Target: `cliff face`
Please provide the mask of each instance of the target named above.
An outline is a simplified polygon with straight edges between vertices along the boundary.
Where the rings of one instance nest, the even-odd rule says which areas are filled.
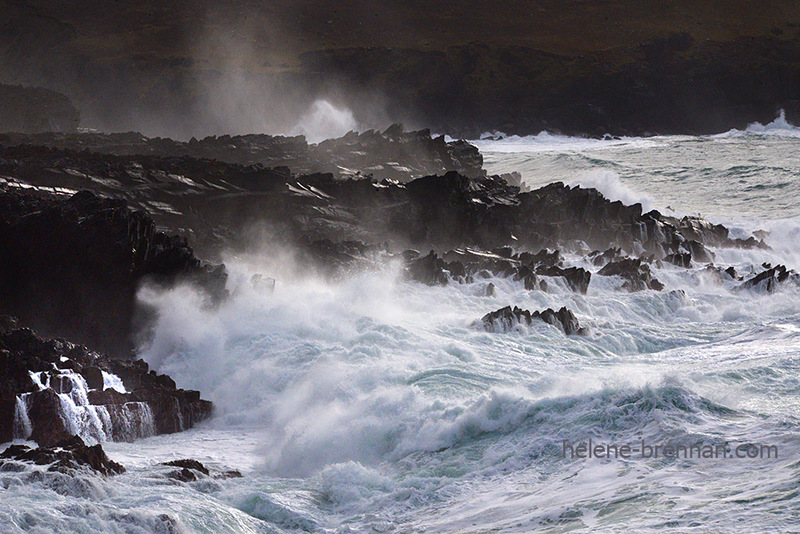
[[[216,268],[201,264],[183,238],[167,235],[156,230],[154,222],[143,213],[129,210],[124,201],[101,198],[89,192],[82,192],[65,199],[47,195],[11,191],[0,194],[0,310],[51,336],[62,336],[114,355],[128,355],[132,346],[131,334],[137,313],[135,295],[141,283],[147,280],[162,284],[171,284],[183,279],[205,288],[211,298],[220,298],[224,292],[226,276],[223,266]]]

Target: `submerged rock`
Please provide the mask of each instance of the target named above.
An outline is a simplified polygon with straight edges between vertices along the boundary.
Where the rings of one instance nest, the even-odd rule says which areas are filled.
[[[519,325],[530,326],[534,320],[539,320],[555,326],[567,335],[578,334],[583,334],[586,330],[581,328],[574,314],[564,306],[558,312],[551,309],[531,312],[517,307],[508,306],[485,315],[481,320],[483,328],[491,332],[507,332]]]
[[[192,482],[200,480],[205,477],[212,477],[217,479],[234,478],[242,478],[241,472],[237,470],[233,470],[217,471],[213,472],[199,461],[192,459],[181,459],[165,462],[161,465],[180,468],[166,474],[169,478],[183,482]]]

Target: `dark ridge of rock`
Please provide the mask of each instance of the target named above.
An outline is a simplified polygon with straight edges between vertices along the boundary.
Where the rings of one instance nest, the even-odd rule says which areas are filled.
[[[555,266],[543,268],[536,270],[537,274],[554,277],[562,277],[570,289],[575,292],[582,294],[586,294],[591,278],[591,273],[583,268],[577,267],[562,268]]]
[[[601,269],[597,274],[604,276],[620,276],[625,280],[622,287],[631,292],[639,291],[647,289],[651,289],[659,291],[664,289],[664,285],[652,276],[649,265],[643,263],[641,259],[626,258],[615,262],[611,262]]]
[[[100,444],[89,446],[78,436],[73,436],[48,446],[40,446],[36,448],[31,448],[25,445],[12,445],[0,454],[0,458],[32,463],[38,465],[52,464],[47,470],[69,473],[76,470],[87,469],[105,476],[120,474],[126,471],[122,465],[109,459]]]
[[[786,284],[793,283],[800,286],[800,274],[782,265],[772,266],[765,263],[766,270],[740,284],[737,289],[768,293],[773,293]]]
[[[146,156],[120,156],[27,146],[0,148],[0,177],[0,187],[13,188],[23,184],[48,188],[89,189],[103,194],[125,198],[130,205],[146,211],[157,223],[193,237],[193,244],[208,258],[225,249],[246,249],[264,241],[263,236],[292,244],[322,240],[386,244],[389,250],[418,249],[452,250],[456,249],[493,250],[508,247],[530,251],[548,248],[566,251],[603,250],[616,246],[637,256],[652,255],[657,260],[692,247],[699,258],[702,254],[701,246],[739,246],[742,242],[729,238],[727,229],[693,217],[673,218],[654,211],[643,213],[640,204],[629,206],[607,200],[598,191],[556,183],[525,193],[498,177],[472,178],[453,172],[422,177],[403,184],[388,180],[335,178],[332,174],[294,175],[287,169],[268,169],[186,157]],[[559,256],[548,258],[520,257],[517,261],[559,262]]]
[[[300,55],[303,70],[340,78],[350,92],[379,90],[400,110],[415,110],[416,120],[456,135],[477,136],[483,132],[501,129],[509,134],[532,135],[544,130],[572,135],[602,135],[705,134],[745,128],[751,122],[770,122],[782,106],[795,116],[798,108],[794,87],[787,82],[797,72],[800,47],[796,40],[767,35],[693,39],[681,29],[671,33],[665,29],[662,34],[643,42],[636,37],[623,45],[574,54],[561,47],[544,50],[521,42],[519,47],[476,42],[427,51],[370,46],[315,50]],[[656,28],[661,21],[648,20],[642,27]],[[641,2],[623,8],[627,12],[641,7]],[[736,7],[728,12],[741,13]]]
[[[260,134],[211,136],[198,140],[183,142],[165,138],[149,138],[135,132],[112,134],[91,133],[83,134],[0,135],[0,145],[37,145],[60,149],[85,150],[99,154],[123,156],[141,155],[167,157],[184,157],[213,160],[238,165],[259,165],[267,167],[288,167],[294,173],[300,175],[327,173],[343,178],[373,177],[377,180],[393,180],[405,182],[424,176],[454,171],[473,178],[485,177],[482,156],[476,146],[464,141],[445,141],[444,136],[432,137],[430,130],[407,132],[399,125],[393,125],[383,132],[372,130],[361,133],[351,132],[339,138],[326,140],[316,145],[308,144],[303,136],[289,137]]]
[[[187,429],[211,415],[212,404],[200,398],[199,392],[178,389],[168,376],[155,374],[142,360],[130,361],[104,356],[61,339],[44,340],[29,329],[22,328],[0,334],[0,443],[16,438],[32,439],[42,446],[51,446],[73,436],[75,428],[63,410],[61,395],[68,395],[81,411],[90,405],[103,408],[108,415],[110,426],[101,420],[102,427],[85,429],[95,439],[129,440],[150,435],[177,432]],[[103,372],[119,377],[127,393],[106,387]],[[38,384],[32,377],[32,373],[37,375]],[[100,370],[100,382],[96,378]]]
[[[225,294],[225,268],[202,264],[194,255],[185,238],[170,236],[157,230],[154,221],[142,212],[131,212],[123,200],[102,198],[86,190],[65,199],[34,193],[7,191],[0,194],[0,312],[18,316],[21,321],[50,336],[63,336],[121,357],[130,353],[133,322],[137,312],[135,294],[143,282],[168,286],[184,280],[204,290],[211,301],[219,301]]]
[[[17,132],[21,134],[27,134],[43,132],[75,132],[80,122],[80,113],[65,95],[51,90],[37,87],[28,87],[0,84],[0,132]]]
[[[508,306],[486,314],[481,320],[483,328],[491,332],[508,332],[518,325],[530,326],[534,320],[539,320],[557,327],[567,335],[578,334],[583,334],[586,330],[581,328],[573,313],[565,307],[557,311],[547,309],[541,312],[537,311],[532,312],[515,307]]]

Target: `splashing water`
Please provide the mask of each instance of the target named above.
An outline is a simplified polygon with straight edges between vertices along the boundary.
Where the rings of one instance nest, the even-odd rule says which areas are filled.
[[[309,143],[317,143],[326,139],[340,137],[351,131],[356,130],[358,126],[352,111],[346,108],[338,108],[326,100],[319,99],[315,101],[291,131],[291,135],[305,135]]]

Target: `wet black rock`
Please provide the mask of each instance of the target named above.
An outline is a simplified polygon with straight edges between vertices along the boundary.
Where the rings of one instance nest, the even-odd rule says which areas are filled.
[[[766,270],[751,278],[742,283],[738,288],[757,292],[772,293],[784,286],[792,284],[800,287],[800,274],[790,269],[788,269],[783,265],[772,266],[766,263]]]
[[[210,470],[199,461],[192,459],[182,459],[165,462],[161,465],[180,468],[166,474],[167,477],[181,482],[194,482],[202,479],[206,477],[212,477],[217,479],[236,478],[242,478],[241,472],[237,470],[214,471]]]
[[[50,446],[70,438],[76,429],[65,410],[60,395],[69,395],[73,403],[80,404],[84,402],[103,409],[108,416],[110,426],[91,430],[94,437],[118,440],[130,440],[154,434],[172,433],[184,430],[211,416],[212,404],[200,398],[199,392],[178,389],[168,376],[155,373],[142,360],[130,361],[108,357],[61,339],[41,339],[31,329],[23,328],[0,334],[0,443],[16,438],[32,439],[42,446]],[[125,394],[105,385],[104,372],[119,378]]]
[[[534,251],[546,248],[577,252],[617,247],[632,255],[653,255],[656,260],[677,252],[703,253],[692,241],[708,246],[739,246],[743,244],[729,237],[727,228],[690,217],[679,219],[653,211],[644,214],[640,203],[629,206],[605,198],[599,191],[555,183],[526,193],[499,177],[471,177],[455,171],[420,177],[405,183],[350,174],[348,179],[339,174],[294,174],[287,167],[273,168],[194,158],[164,149],[164,155],[112,155],[36,146],[0,146],[0,174],[28,187],[88,189],[107,195],[125,198],[130,205],[145,210],[158,224],[177,229],[193,238],[193,244],[204,257],[213,257],[223,249],[247,249],[264,242],[260,230],[269,229],[268,237],[294,245],[303,241],[349,241],[370,244],[387,244],[387,250],[419,249],[440,251],[461,249]],[[534,258],[521,254],[516,261],[558,265],[561,256]]]
[[[547,281],[539,277],[538,277],[532,268],[526,265],[519,266],[519,268],[515,276],[515,280],[521,280],[525,288],[530,291],[538,290],[547,291],[548,287]]]
[[[78,470],[87,469],[105,476],[120,474],[125,472],[125,468],[120,464],[109,459],[100,444],[89,446],[79,437],[73,436],[47,447],[43,446],[32,448],[25,445],[12,445],[0,454],[0,459],[13,460],[41,465],[51,464],[48,470],[68,473]]]
[[[623,288],[632,292],[644,290],[648,288],[659,291],[663,289],[664,285],[656,279],[652,277],[652,273],[648,264],[644,263],[640,259],[626,258],[618,261],[609,263],[597,273],[602,276],[619,276],[624,279]]]
[[[574,314],[564,306],[558,311],[547,309],[541,312],[537,311],[532,312],[515,307],[508,306],[486,314],[481,320],[482,327],[488,331],[495,332],[507,332],[519,325],[530,326],[534,320],[539,320],[557,327],[567,335],[586,333],[585,329],[581,328]]]
[[[555,266],[537,269],[537,273],[544,276],[559,277],[563,278],[570,289],[575,292],[586,295],[591,278],[591,273],[583,268],[575,267],[564,268]]]
[[[192,459],[181,459],[165,462],[164,465],[175,467],[179,467],[185,469],[189,469],[200,472],[205,475],[209,475],[209,471],[203,464],[196,460]]]
[[[466,275],[466,272],[463,264],[457,261],[447,262],[438,256],[433,250],[428,255],[413,261],[408,265],[407,269],[408,277],[413,280],[429,285],[446,285],[451,278],[459,279],[463,280]]]

